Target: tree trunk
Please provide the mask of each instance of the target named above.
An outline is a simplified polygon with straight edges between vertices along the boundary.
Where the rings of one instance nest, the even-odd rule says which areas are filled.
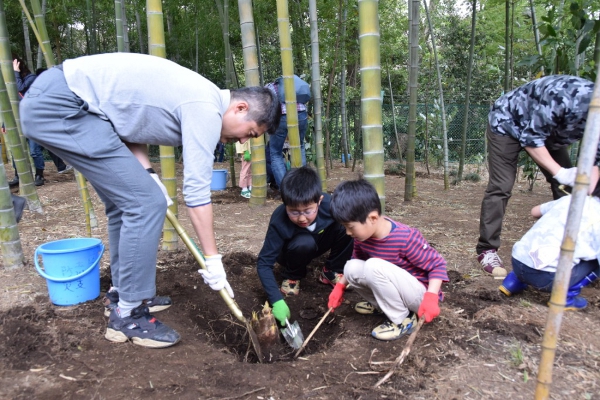
[[[287,116],[288,137],[290,146],[291,164],[291,168],[297,168],[302,166],[302,159],[296,98],[295,92],[294,77],[293,51],[291,38],[288,7],[288,0],[277,0],[277,17],[280,42],[282,65],[282,72],[285,95],[286,110]]]
[[[529,0],[531,16],[533,33],[537,51],[539,56],[542,57],[543,53],[542,52],[541,44],[540,43],[539,30],[537,22],[535,7],[533,1],[534,0]],[[544,67],[542,64],[541,68],[541,72],[543,75],[544,71]]]
[[[573,263],[573,258],[584,207],[585,199],[588,193],[591,171],[594,165],[595,157],[600,134],[600,89],[600,67],[597,72],[595,85],[590,105],[596,105],[589,110],[577,166],[577,176],[568,213],[567,221],[558,264],[554,279],[542,344],[542,349],[535,395],[535,399],[549,399],[552,380],[552,372],[561,323],[567,296]]]
[[[432,46],[437,74],[437,78],[440,96],[440,110],[442,122],[443,140],[444,173],[444,186],[445,190],[449,190],[449,178],[448,155],[448,144],[446,123],[445,104],[443,94],[443,88],[439,64],[437,54],[437,50],[435,42],[435,36],[431,19],[426,2],[426,0],[423,0],[425,10],[427,15],[428,25],[430,26]]]
[[[411,201],[416,194],[416,190],[415,179],[416,175],[415,170],[415,146],[416,128],[417,104],[418,63],[419,63],[418,55],[419,41],[419,14],[420,4],[419,0],[411,0],[412,6],[411,22],[409,32],[410,53],[409,96],[408,142],[407,144],[406,165],[405,190],[404,201]]]
[[[345,0],[342,14],[341,47],[341,91],[340,95],[341,101],[341,114],[342,136],[342,150],[345,168],[348,168],[350,163],[348,155],[350,154],[348,140],[347,112],[346,107],[346,53],[345,49],[347,12],[347,1]]]
[[[508,93],[510,90],[510,54],[510,4],[510,0],[505,0],[505,59],[504,82],[504,93]]]
[[[150,55],[166,58],[166,51],[164,30],[162,5],[161,0],[147,0],[147,11],[149,50]],[[168,192],[169,196],[173,201],[173,205],[169,207],[174,214],[177,215],[177,185],[175,171],[175,159],[174,148],[170,146],[159,146],[161,171],[161,179]],[[178,246],[178,236],[174,228],[166,218],[163,228],[163,239],[162,250],[176,250]]]
[[[123,24],[122,17],[122,0],[115,0],[115,13],[116,17],[115,22],[116,31],[117,47],[118,52],[124,52]]]
[[[145,44],[143,38],[144,35],[142,33],[141,24],[141,20],[140,15],[138,10],[136,8],[135,12],[136,20],[136,26],[138,34],[138,38],[140,50],[140,53],[145,54],[146,52]]]
[[[24,39],[26,54],[27,65],[33,67],[33,61],[32,52],[29,33],[29,26],[27,20],[23,11],[22,12],[22,19],[24,35]]]
[[[476,26],[476,10],[477,0],[473,0],[472,5],[472,13],[471,34],[469,55],[469,59],[467,69],[467,77],[464,114],[462,131],[461,150],[459,161],[459,167],[457,177],[457,181],[459,182],[463,179],[463,175],[465,160],[467,141],[467,133],[469,116],[471,84],[473,65],[473,60]]]
[[[311,68],[313,107],[315,139],[314,141],[315,149],[315,154],[317,170],[321,179],[323,192],[327,190],[326,178],[327,176],[323,145],[322,122],[322,105],[320,71],[319,52],[319,44],[316,0],[309,0],[310,25],[311,31],[311,46],[312,68]]]
[[[128,32],[128,27],[126,9],[127,11],[126,5],[126,1],[128,0],[121,0],[121,5],[122,13],[121,11],[122,21],[123,32],[124,52],[130,53],[130,46]]]
[[[363,139],[363,155],[365,176],[367,180],[373,184],[379,195],[383,211],[385,207],[384,151],[383,144],[382,121],[381,80],[380,49],[380,36],[378,6],[378,0],[363,0],[358,3],[359,33],[359,39],[361,66],[361,94],[362,102],[361,107]]]
[[[258,58],[258,51],[252,6],[251,0],[238,0],[238,4],[242,42],[244,66],[246,86],[257,86],[261,85],[261,81]],[[264,136],[257,138],[251,138],[251,154],[252,188],[250,202],[250,206],[261,206],[266,204],[267,182],[265,140]]]

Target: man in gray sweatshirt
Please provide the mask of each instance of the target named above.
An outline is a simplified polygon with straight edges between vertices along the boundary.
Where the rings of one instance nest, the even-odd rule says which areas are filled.
[[[180,340],[179,334],[153,317],[150,313],[171,306],[169,297],[156,297],[156,258],[167,206],[171,200],[150,164],[147,154],[147,145],[183,146],[184,171],[183,194],[195,232],[206,258],[207,271],[201,271],[205,282],[214,290],[226,289],[232,294],[215,241],[210,190],[214,149],[218,142],[245,142],[277,127],[280,116],[279,102],[271,91],[258,86],[231,91],[222,90],[206,79],[194,72],[165,59],[141,54],[112,53],[84,57],[65,61],[63,65],[50,69],[35,81],[20,104],[20,115],[24,134],[59,156],[83,174],[92,185],[105,205],[108,223],[112,287],[105,300],[109,317],[106,339],[116,342],[132,341],[141,346],[157,348],[172,346]]]

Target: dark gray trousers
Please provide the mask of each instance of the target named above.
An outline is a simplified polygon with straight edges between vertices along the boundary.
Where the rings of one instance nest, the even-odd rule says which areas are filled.
[[[489,180],[481,206],[480,221],[480,236],[476,248],[477,255],[486,250],[499,248],[502,224],[508,202],[511,196],[517,173],[519,152],[523,149],[517,140],[509,136],[498,135],[491,132],[488,125],[486,132],[488,147]],[[551,156],[560,165],[567,168],[572,167],[566,147],[548,149]],[[565,195],[558,188],[559,184],[547,171],[540,167],[547,180],[551,183],[553,198],[556,199]]]

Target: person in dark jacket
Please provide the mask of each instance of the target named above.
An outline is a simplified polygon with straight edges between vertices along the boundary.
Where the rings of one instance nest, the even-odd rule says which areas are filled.
[[[284,295],[299,295],[300,280],[306,276],[307,266],[313,259],[330,251],[320,276],[320,281],[333,287],[342,278],[344,265],[351,257],[353,246],[353,239],[346,235],[345,228],[333,219],[330,212],[330,195],[322,192],[321,181],[316,171],[306,166],[289,171],[282,180],[280,190],[283,203],[272,214],[263,246],[258,257],[257,272],[273,309],[273,314],[283,327],[286,323],[286,319],[290,317],[290,311],[284,299]],[[283,280],[280,288],[276,282],[273,271],[275,261],[283,267],[281,273]]]

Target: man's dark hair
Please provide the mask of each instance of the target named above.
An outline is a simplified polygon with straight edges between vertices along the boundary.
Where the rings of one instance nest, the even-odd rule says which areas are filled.
[[[313,203],[318,203],[322,195],[322,190],[321,181],[316,171],[304,165],[303,167],[292,169],[283,177],[280,187],[280,192],[283,203],[287,206],[294,207],[304,206]]]
[[[252,120],[260,126],[265,125],[268,133],[273,134],[279,125],[281,114],[281,107],[275,93],[265,87],[256,86],[252,87],[247,87],[231,90],[231,100],[245,100],[249,105],[248,119]]]
[[[374,186],[369,182],[363,179],[341,182],[335,189],[332,195],[330,206],[331,213],[334,219],[341,223],[358,222],[365,223],[369,214],[373,211],[377,211],[380,216],[382,214],[381,203],[379,196]]]

